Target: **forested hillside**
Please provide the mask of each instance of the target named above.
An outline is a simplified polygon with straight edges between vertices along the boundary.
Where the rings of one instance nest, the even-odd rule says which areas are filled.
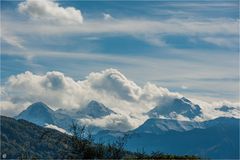
[[[91,134],[87,133],[84,127],[79,127],[73,124],[72,129],[72,134],[70,135],[64,134],[56,130],[45,128],[39,126],[24,120],[16,120],[12,118],[1,116],[1,157],[4,157],[8,159],[12,159],[21,158],[25,159],[38,158],[44,159],[49,158],[57,159],[62,158],[68,159],[85,158],[91,159],[98,158],[110,159],[131,158],[137,158],[168,159],[199,159],[194,156],[182,156],[170,155],[164,154],[160,152],[156,152],[151,154],[139,153],[135,153],[127,151],[124,148],[126,137],[122,137],[117,140],[112,144],[106,145],[93,143],[93,140]]]

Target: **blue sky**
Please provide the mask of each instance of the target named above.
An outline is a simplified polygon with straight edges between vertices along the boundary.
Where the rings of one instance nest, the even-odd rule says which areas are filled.
[[[124,75],[138,84],[142,84],[148,81],[153,82],[161,86],[191,97],[212,100],[224,99],[232,101],[239,101],[239,27],[239,15],[238,11],[239,1],[175,1],[135,2],[115,1],[111,2],[105,1],[55,1],[49,4],[47,0],[43,4],[34,8],[31,3],[23,1],[1,1],[1,28],[2,32],[1,41],[1,82],[4,83],[10,75],[15,75],[26,71],[30,71],[36,74],[43,74],[49,71],[59,71],[77,80],[82,79],[91,72],[103,70],[107,68],[115,68],[121,71]],[[63,10],[70,6],[72,10],[82,12],[79,14],[74,14]],[[49,6],[54,8],[49,11],[44,10]],[[68,12],[70,16],[61,17]],[[20,3],[23,6],[21,10]]]

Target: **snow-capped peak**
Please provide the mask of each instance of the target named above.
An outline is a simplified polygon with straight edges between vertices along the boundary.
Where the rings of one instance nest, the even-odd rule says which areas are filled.
[[[194,104],[189,100],[184,97],[180,98],[176,98],[171,101],[164,104],[159,105],[154,108],[148,112],[147,113],[148,116],[154,118],[164,117],[169,118],[177,118],[177,116],[185,117],[185,118],[189,119],[193,119],[197,117],[202,115],[201,109],[199,105]]]

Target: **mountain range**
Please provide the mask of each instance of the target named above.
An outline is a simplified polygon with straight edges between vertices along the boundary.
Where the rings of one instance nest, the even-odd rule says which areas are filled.
[[[107,130],[100,126],[92,127],[97,130],[93,134],[95,141],[106,143],[110,143],[114,141],[119,137],[124,135],[128,135],[128,142],[125,148],[131,151],[136,151],[143,150],[149,153],[153,151],[159,151],[166,153],[176,154],[180,155],[191,154],[206,158],[239,158],[239,119],[231,117],[219,117],[215,119],[201,121],[197,121],[193,118],[200,117],[203,115],[202,111],[199,105],[194,104],[189,100],[183,97],[184,98],[177,98],[163,105],[158,105],[151,110],[145,113],[149,118],[142,124],[135,129],[124,132],[120,130]],[[106,116],[119,114],[97,101],[90,101],[88,104],[80,109],[69,110],[59,109],[55,111],[42,102],[38,102],[31,105],[25,110],[15,117],[17,119],[23,119],[41,126],[45,126],[50,124],[69,131],[69,126],[74,122],[82,125],[79,120],[85,118],[98,119]],[[179,120],[175,118],[180,115],[189,119],[190,120]],[[224,105],[220,110],[227,112],[230,107]]]
[[[51,124],[57,126],[66,130],[70,130],[69,129],[73,122],[77,122],[77,119],[82,118],[90,117],[93,118],[99,118],[112,114],[117,114],[111,110],[103,105],[103,104],[96,101],[90,101],[85,107],[79,110],[67,110],[59,109],[55,111],[50,108],[45,104],[41,102],[37,102],[31,105],[25,110],[15,117],[17,119],[23,119],[41,126],[46,126],[44,125]]]

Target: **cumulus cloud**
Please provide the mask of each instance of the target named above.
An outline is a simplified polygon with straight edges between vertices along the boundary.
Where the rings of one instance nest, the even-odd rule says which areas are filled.
[[[71,78],[69,77],[64,77],[63,73],[52,71],[54,72],[49,72],[44,75],[35,75],[27,71],[27,72],[20,74],[16,76],[11,76],[8,80],[3,88],[4,90],[3,97],[9,100],[14,103],[32,102],[37,101],[43,101],[53,106],[58,107],[70,106],[70,108],[79,106],[79,101],[81,101],[80,94],[82,90],[80,85]]]
[[[23,104],[19,105],[21,104],[17,105],[15,104],[10,101],[6,101],[2,100],[4,101],[0,101],[0,111],[1,115],[8,116],[12,116],[17,114],[27,107],[30,104]]]
[[[53,90],[59,90],[64,89],[66,83],[65,78],[63,74],[58,72],[49,72],[48,74],[47,72],[46,78],[42,81],[42,85],[46,88],[49,88]]]
[[[117,108],[123,108],[130,105],[135,109],[134,105],[137,106],[141,103],[143,105],[145,104],[154,105],[150,102],[156,102],[162,97],[173,97],[178,96],[178,94],[169,92],[166,88],[162,88],[150,83],[148,83],[142,87],[138,86],[137,84],[130,80],[125,77],[122,73],[115,69],[107,69],[100,72],[95,72],[91,73],[87,76],[85,80],[80,81],[76,81],[71,78],[64,75],[63,73],[54,71],[48,72],[44,75],[37,75],[32,73],[28,71],[24,73],[9,77],[9,78],[3,87],[3,91],[2,95],[4,99],[9,100],[14,103],[32,102],[39,101],[43,101],[57,108],[76,108],[80,107],[84,104],[93,99],[98,100],[109,106],[117,106]],[[132,111],[128,108],[130,113]]]
[[[53,0],[26,0],[26,1],[19,3],[18,9],[20,13],[24,13],[30,16],[32,19],[37,20],[49,22],[53,23],[68,24],[81,24],[83,21],[83,17],[80,10],[76,9],[73,7],[65,7],[67,8],[62,7],[56,2]]]
[[[118,71],[114,69],[108,69],[99,73],[92,73],[87,77],[89,84],[93,88],[99,91],[108,92],[110,92],[116,96],[123,99],[128,100],[138,100],[139,96],[143,93],[141,93],[141,88],[134,83],[134,82],[129,80],[122,74]]]

